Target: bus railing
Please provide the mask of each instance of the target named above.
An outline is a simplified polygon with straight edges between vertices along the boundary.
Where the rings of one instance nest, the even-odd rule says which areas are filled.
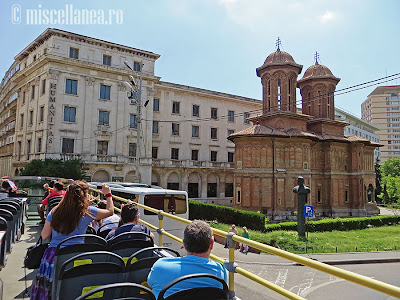
[[[386,294],[400,299],[400,288],[396,286],[349,271],[348,271],[307,258],[267,245],[220,230],[212,228],[214,234],[228,239],[229,261],[225,261],[221,258],[212,254],[211,253],[210,258],[225,265],[229,272],[229,281],[228,285],[232,295],[234,295],[234,274],[237,273],[266,287],[290,299],[306,299],[266,280],[238,266],[235,262],[235,242],[243,243],[254,248],[312,268],[326,273]],[[119,201],[127,203],[135,203],[140,207],[154,213],[158,214],[159,218],[159,222],[158,227],[145,221],[140,219],[139,221],[157,232],[159,236],[159,245],[162,245],[162,237],[165,236],[183,244],[181,239],[167,232],[163,228],[163,218],[167,217],[176,221],[188,224],[193,221],[185,219],[163,211],[152,208],[140,203],[113,195],[112,197]],[[93,192],[102,194],[102,192],[96,189],[90,188]],[[121,209],[115,208],[116,212]]]

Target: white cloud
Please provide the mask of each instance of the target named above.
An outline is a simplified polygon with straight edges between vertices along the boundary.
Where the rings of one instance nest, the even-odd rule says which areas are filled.
[[[336,19],[336,13],[335,13],[331,11],[326,11],[326,12],[318,17],[320,22],[323,23],[327,23]]]

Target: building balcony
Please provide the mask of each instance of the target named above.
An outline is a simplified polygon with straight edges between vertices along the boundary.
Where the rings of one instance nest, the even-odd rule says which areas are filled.
[[[155,167],[173,167],[194,168],[208,168],[229,169],[233,169],[234,167],[233,163],[227,162],[217,162],[203,161],[183,160],[161,159],[153,159],[151,164]]]

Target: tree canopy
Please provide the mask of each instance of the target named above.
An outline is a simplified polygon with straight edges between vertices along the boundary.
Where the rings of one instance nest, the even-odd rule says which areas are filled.
[[[384,163],[380,168],[382,179],[381,184],[382,182],[382,192],[379,197],[387,204],[397,204],[400,200],[400,158],[392,158],[385,161]]]
[[[22,176],[38,176],[57,177],[76,180],[84,178],[85,174],[82,168],[83,162],[79,159],[65,160],[48,158],[44,160],[39,160],[37,159],[33,160],[24,167],[20,174]]]

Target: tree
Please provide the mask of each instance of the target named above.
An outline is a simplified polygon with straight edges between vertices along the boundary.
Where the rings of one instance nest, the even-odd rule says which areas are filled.
[[[376,158],[375,167],[376,180],[375,201],[378,203],[380,203],[382,199],[381,200],[379,196],[382,192],[382,186],[381,188],[382,182],[382,173],[380,167],[379,160],[377,159]]]
[[[66,161],[59,159],[53,159],[49,158],[44,160],[33,160],[27,164],[20,174],[22,176],[38,176],[55,177],[78,180],[84,178],[85,174],[82,169],[83,162],[79,159],[66,160]]]
[[[380,167],[381,173],[381,187],[383,190],[379,196],[385,203],[390,204],[397,204],[400,200],[400,158],[392,158],[385,161],[383,165]]]

